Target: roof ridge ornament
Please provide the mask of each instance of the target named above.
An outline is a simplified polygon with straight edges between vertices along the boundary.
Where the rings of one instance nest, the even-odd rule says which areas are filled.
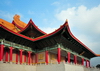
[[[14,14],[16,15],[12,18],[15,20],[20,20],[20,15]]]
[[[65,24],[67,27],[68,23],[68,19],[66,19]]]
[[[68,22],[68,20],[67,18],[65,22]]]

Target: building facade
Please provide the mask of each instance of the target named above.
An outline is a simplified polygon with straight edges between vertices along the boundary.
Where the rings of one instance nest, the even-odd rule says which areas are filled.
[[[24,23],[25,22],[20,21],[20,17],[19,15],[15,15],[13,20],[12,23],[10,23],[2,19],[0,19],[0,62],[3,63],[22,64],[30,65],[41,64],[45,64],[47,65],[51,63],[54,64],[58,63],[59,65],[62,62],[76,64],[86,66],[87,68],[90,67],[90,59],[94,57],[100,56],[96,54],[80,41],[71,33],[68,23],[67,19],[64,24],[60,26],[61,27],[57,29],[53,32],[49,34],[46,33],[38,28],[30,18],[30,20],[28,24]]]

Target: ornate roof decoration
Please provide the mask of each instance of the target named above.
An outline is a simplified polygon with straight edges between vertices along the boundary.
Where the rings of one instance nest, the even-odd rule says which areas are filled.
[[[21,21],[20,22],[20,18],[19,20],[20,16],[16,15],[15,14],[14,19],[13,24],[12,24],[0,19],[0,33],[4,33],[5,34],[1,34],[0,37],[1,38],[5,38],[6,40],[10,40],[9,41],[18,43],[26,45],[30,47],[36,48],[35,46],[38,46],[39,42],[40,43],[42,44],[43,42],[41,41],[47,42],[45,41],[49,41],[47,43],[51,42],[49,43],[52,45],[54,44],[50,41],[53,41],[55,43],[59,43],[61,41],[62,44],[63,42],[65,46],[67,42],[67,44],[70,43],[69,45],[69,49],[70,47],[71,49],[76,51],[81,55],[83,55],[87,57],[89,56],[89,58],[95,57],[96,56],[100,56],[99,54],[96,54],[85,45],[72,34],[69,27],[68,22],[68,20],[66,20],[64,24],[59,27],[61,28],[59,28],[53,32],[48,34],[47,34],[41,30],[36,26],[32,20],[31,18],[28,24],[26,24]],[[22,31],[20,31],[18,30],[17,32],[17,29],[14,28],[17,27]],[[20,41],[21,42],[16,42],[19,41],[15,39],[19,39]],[[55,40],[57,39],[61,40],[59,41]],[[35,45],[36,42],[38,42],[37,45]],[[82,51],[81,52],[79,51],[78,50],[78,49]],[[45,46],[49,46],[47,45],[49,44],[45,45]],[[25,43],[28,42],[28,44]],[[3,23],[4,21],[4,25]],[[9,33],[9,37],[8,35]],[[34,45],[34,47],[32,46]],[[16,30],[13,30],[14,29]],[[12,36],[14,37],[11,37]],[[32,45],[29,45],[30,44]]]
[[[23,22],[20,20],[20,16],[16,14],[13,18],[15,20],[12,21],[12,25],[13,24],[17,27],[22,30],[22,29],[26,27],[27,24]]]
[[[30,20],[26,27],[20,31],[19,32],[19,33],[27,36],[33,38],[34,38],[47,34],[41,30],[36,26],[32,20],[31,18]]]

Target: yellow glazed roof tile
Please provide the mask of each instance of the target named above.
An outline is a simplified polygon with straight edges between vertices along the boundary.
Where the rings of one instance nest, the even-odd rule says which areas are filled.
[[[13,18],[16,25],[22,28],[25,28],[27,24],[21,21],[20,20],[20,16],[16,14]]]
[[[20,30],[18,28],[11,23],[8,22],[2,19],[0,19],[0,24],[1,24],[7,28],[15,32],[18,32]]]

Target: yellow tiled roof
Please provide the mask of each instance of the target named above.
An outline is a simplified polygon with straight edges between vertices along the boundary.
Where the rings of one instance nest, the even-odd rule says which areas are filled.
[[[20,31],[20,29],[19,30],[17,26],[21,27],[21,28],[25,28],[27,24],[21,21],[20,21],[20,16],[16,14],[16,15],[13,17],[13,20],[15,22],[16,25],[13,24],[2,19],[0,19],[0,24],[2,24],[4,26],[9,29],[15,32],[17,32]],[[16,26],[16,25],[18,25]]]
[[[27,24],[21,21],[20,20],[20,16],[16,14],[13,18],[16,25],[20,26],[21,28],[25,28]]]
[[[15,32],[18,32],[20,30],[18,28],[11,23],[8,22],[2,19],[0,19],[0,24],[1,24],[7,28]]]

